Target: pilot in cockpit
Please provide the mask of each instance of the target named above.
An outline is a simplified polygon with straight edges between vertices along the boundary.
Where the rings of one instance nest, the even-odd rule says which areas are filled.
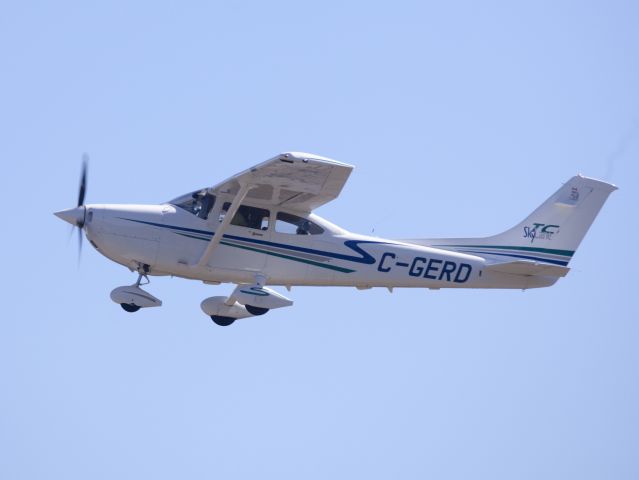
[[[201,207],[199,212],[197,213],[198,217],[203,219],[207,219],[208,215],[210,212],[215,202],[215,196],[214,196],[207,192],[204,196],[200,197],[200,202]]]
[[[187,210],[198,217],[205,220],[207,219],[209,214],[215,203],[215,196],[205,191],[198,191],[193,193],[192,193],[190,201],[178,203],[178,206]]]
[[[296,234],[299,235],[310,235],[310,222],[307,220],[305,220],[299,224],[296,230]]]

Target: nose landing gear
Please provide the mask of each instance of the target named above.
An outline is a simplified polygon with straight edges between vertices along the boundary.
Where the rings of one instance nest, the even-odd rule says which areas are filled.
[[[115,288],[111,293],[110,298],[116,303],[120,304],[121,308],[127,312],[131,313],[136,312],[141,308],[157,307],[162,305],[162,301],[152,295],[141,288],[140,285],[146,285],[150,283],[147,275],[150,269],[148,265],[141,265],[138,269],[139,276],[135,284],[128,286],[123,286]],[[143,277],[147,282],[142,283]]]

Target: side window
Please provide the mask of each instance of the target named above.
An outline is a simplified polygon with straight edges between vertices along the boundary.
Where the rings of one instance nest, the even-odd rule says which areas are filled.
[[[267,230],[269,225],[269,218],[270,214],[269,210],[243,205],[241,204],[231,222],[232,225],[240,226],[260,230]],[[219,221],[221,222],[224,218],[230,206],[230,202],[225,202],[220,213]]]
[[[275,225],[275,229],[277,232],[284,233],[302,235],[316,235],[324,233],[324,229],[307,219],[291,214],[283,212],[278,212]]]

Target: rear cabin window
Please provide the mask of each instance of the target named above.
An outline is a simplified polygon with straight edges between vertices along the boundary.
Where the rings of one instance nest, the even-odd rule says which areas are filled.
[[[324,233],[324,229],[316,224],[305,218],[283,212],[278,212],[275,225],[275,229],[277,232],[290,234],[305,235],[316,235]]]
[[[250,228],[260,230],[267,230],[269,225],[269,220],[270,214],[269,210],[244,205],[240,205],[231,222],[232,225]],[[227,201],[221,210],[219,219],[220,223],[224,218],[231,204]]]

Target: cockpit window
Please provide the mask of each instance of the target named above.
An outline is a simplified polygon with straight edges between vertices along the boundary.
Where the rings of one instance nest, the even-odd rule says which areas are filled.
[[[322,234],[325,229],[305,218],[283,212],[278,212],[275,225],[276,232],[303,235],[315,235]]]
[[[209,214],[215,203],[216,197],[208,192],[206,189],[185,195],[174,200],[171,203],[197,216],[202,219],[207,219]]]

